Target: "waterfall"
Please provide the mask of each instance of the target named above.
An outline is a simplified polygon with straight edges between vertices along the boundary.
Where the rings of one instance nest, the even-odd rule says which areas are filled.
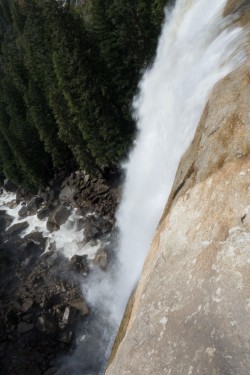
[[[119,245],[117,251],[117,259],[107,275],[91,275],[87,284],[83,286],[84,294],[95,311],[99,312],[99,323],[96,329],[100,339],[107,347],[106,354],[107,358],[130,295],[138,280],[155,231],[162,214],[172,187],[180,159],[194,138],[195,132],[211,91],[217,82],[242,64],[245,60],[244,47],[246,39],[244,31],[241,27],[233,25],[236,16],[222,17],[227,0],[177,0],[173,9],[165,9],[165,20],[159,40],[154,62],[145,72],[139,86],[139,93],[135,99],[133,105],[137,128],[137,135],[127,161],[123,165],[126,177],[123,189],[122,200],[116,216],[119,230]],[[86,345],[91,347],[91,338]],[[100,374],[104,372],[105,362]],[[90,374],[84,370],[82,374]],[[79,348],[78,358],[82,349]]]
[[[216,83],[241,64],[244,59],[243,46],[245,41],[244,32],[240,27],[232,27],[232,17],[223,19],[223,13],[227,0],[178,0],[172,10],[166,9],[165,23],[159,41],[155,60],[153,64],[145,73],[139,85],[139,93],[134,102],[134,114],[137,121],[138,134],[128,160],[124,165],[126,176],[122,201],[117,213],[117,219],[120,232],[120,247],[118,256],[120,265],[119,278],[117,286],[118,291],[114,314],[119,322],[130,294],[138,279],[155,230],[158,224],[172,187],[180,159],[192,141],[210,92]]]

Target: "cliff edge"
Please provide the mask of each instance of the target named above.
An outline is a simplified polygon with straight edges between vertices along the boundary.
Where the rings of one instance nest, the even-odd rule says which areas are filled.
[[[245,65],[230,74],[216,85],[210,96],[196,133],[194,140],[180,162],[172,192],[155,236],[136,292],[130,303],[105,375],[145,375],[149,374],[188,375],[194,374],[211,375],[246,375],[250,373],[250,220],[250,115],[249,111],[250,85],[250,58]],[[229,1],[227,11],[231,12],[242,4],[241,24],[250,25],[249,1]]]

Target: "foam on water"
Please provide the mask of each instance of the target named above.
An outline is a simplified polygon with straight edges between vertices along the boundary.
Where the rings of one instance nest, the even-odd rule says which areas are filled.
[[[48,238],[47,245],[45,252],[49,250],[49,245],[54,244],[55,249],[69,259],[76,255],[87,255],[90,260],[94,259],[96,253],[102,245],[101,241],[97,241],[92,247],[90,243],[84,244],[84,233],[78,226],[78,222],[81,218],[81,216],[77,214],[75,209],[71,214],[65,224],[62,224],[59,231],[51,232],[46,228],[47,218],[41,220],[35,215],[28,216],[24,218],[19,218],[18,212],[22,206],[22,202],[15,206],[16,195],[13,193],[9,193],[4,190],[0,197],[0,210],[3,210],[14,219],[7,229],[12,226],[18,223],[27,222],[29,226],[19,234],[22,239],[27,235],[33,232],[41,232],[44,238]],[[11,208],[11,204],[13,201],[13,208]]]

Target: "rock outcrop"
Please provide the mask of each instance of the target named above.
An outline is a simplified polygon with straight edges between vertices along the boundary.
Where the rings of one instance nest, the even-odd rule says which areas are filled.
[[[105,181],[101,176],[92,179],[82,171],[76,171],[66,178],[63,174],[55,177],[46,188],[35,196],[16,188],[16,197],[5,205],[11,209],[16,209],[12,214],[18,213],[16,220],[5,211],[0,210],[0,334],[0,351],[1,373],[16,375],[50,375],[65,372],[60,369],[60,358],[72,353],[76,346],[78,330],[89,330],[95,319],[95,311],[89,308],[82,295],[82,287],[90,274],[100,270],[104,273],[108,268],[112,253],[111,234],[115,236],[115,225],[114,212],[119,198],[120,178],[118,174],[111,171]],[[72,243],[80,249],[87,245],[91,256],[76,254],[69,259],[65,257],[54,241],[53,232],[60,230],[62,225],[68,221],[73,216],[71,223],[72,227],[79,235],[79,239]],[[40,225],[29,228],[32,216],[33,221],[41,220]],[[6,188],[12,189],[12,184],[6,180]],[[43,230],[45,223],[47,228],[51,233]],[[98,342],[99,337],[92,338]],[[13,211],[7,211],[11,215]]]
[[[149,374],[188,375],[217,375],[221,374],[234,375],[246,375],[250,373],[250,221],[250,120],[249,115],[250,81],[249,62],[233,73],[216,85],[209,99],[192,144],[181,160],[171,195],[153,241],[151,249],[146,261],[140,281],[132,302],[128,317],[128,310],[121,327],[120,343],[116,343],[106,374],[111,375],[145,375]],[[250,18],[245,8],[244,23]],[[237,2],[230,1],[230,8]]]

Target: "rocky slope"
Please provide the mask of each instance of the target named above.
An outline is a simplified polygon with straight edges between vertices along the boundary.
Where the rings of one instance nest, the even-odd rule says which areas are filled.
[[[218,374],[247,375],[250,371],[250,358],[249,343],[250,321],[249,316],[250,284],[250,135],[249,101],[250,95],[250,65],[249,58],[246,64],[217,84],[210,96],[192,144],[183,157],[179,166],[172,192],[155,236],[136,292],[128,307],[106,373],[108,375],[185,374],[220,375]],[[226,12],[230,12],[243,4],[241,22],[249,25],[250,18],[248,2],[229,1]]]
[[[58,175],[46,189],[35,196],[25,194],[8,181],[4,182],[6,189],[13,192],[13,199],[6,204],[11,209],[7,212],[0,209],[0,315],[0,356],[1,366],[0,373],[24,375],[51,375],[60,372],[58,359],[73,351],[75,346],[76,332],[79,328],[84,332],[84,326],[94,319],[82,293],[82,286],[89,275],[96,270],[107,271],[112,255],[112,247],[106,243],[115,229],[114,213],[119,197],[120,182],[118,177],[111,174],[105,180],[101,178],[92,179],[81,170],[66,178]],[[72,219],[72,224],[78,240],[69,239],[69,247],[77,246],[80,251],[86,246],[91,250],[92,257],[76,254],[68,258],[52,239],[57,232],[63,236],[62,224],[66,223],[72,212],[78,213]],[[33,221],[37,224],[25,235]]]

